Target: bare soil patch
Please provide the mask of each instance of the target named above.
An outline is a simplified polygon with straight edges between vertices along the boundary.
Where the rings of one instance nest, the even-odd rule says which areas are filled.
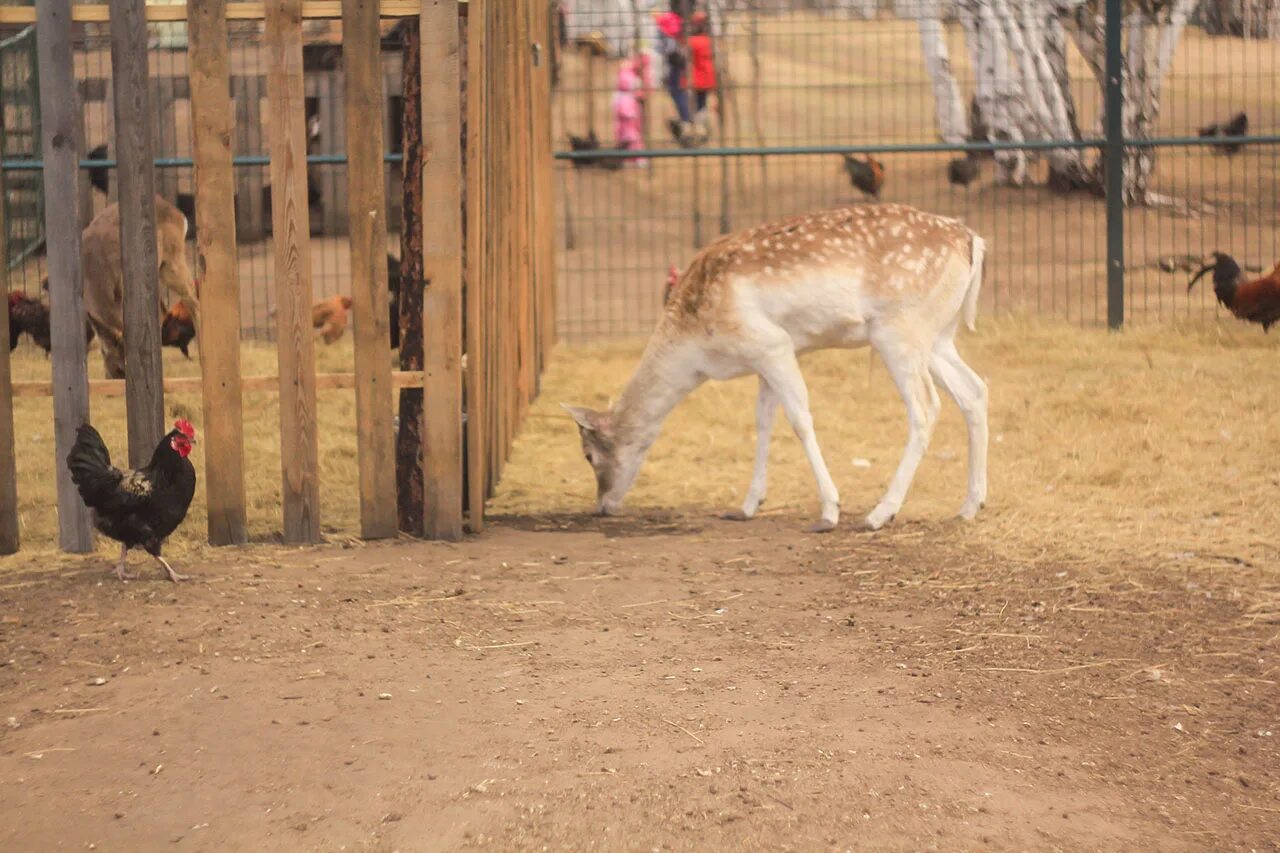
[[[955,540],[956,522],[908,522],[878,534],[803,535],[794,515],[741,524],[651,512],[607,521],[563,514],[508,518],[483,538],[455,546],[403,543],[339,550],[211,552],[181,587],[150,579],[120,585],[93,559],[72,570],[10,572],[0,590],[0,777],[3,781],[0,846],[6,849],[417,850],[468,847],[587,849],[839,848],[910,849],[1275,849],[1280,830],[1277,630],[1252,607],[1266,593],[1267,573],[1243,564],[1186,577],[1143,559],[1082,567],[1052,556],[1019,562]]]

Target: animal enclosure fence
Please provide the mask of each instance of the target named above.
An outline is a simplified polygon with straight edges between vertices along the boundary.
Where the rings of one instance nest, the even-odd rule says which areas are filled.
[[[704,131],[683,148],[667,124],[677,111],[664,85],[654,14],[670,8],[664,1],[574,0],[567,9],[555,113],[560,232],[558,330],[575,341],[647,334],[660,314],[664,281],[672,264],[682,268],[696,250],[723,232],[788,213],[875,200],[853,185],[841,155],[881,162],[886,177],[879,198],[962,218],[988,239],[990,255],[983,295],[984,311],[1055,317],[1078,323],[1165,322],[1214,316],[1218,310],[1210,287],[1187,294],[1186,283],[1209,251],[1228,251],[1256,270],[1280,259],[1280,89],[1280,27],[1274,25],[1276,4],[1180,0],[1142,4],[1108,0],[1015,3],[999,0],[696,0],[687,9],[708,13],[716,76]],[[643,84],[643,150],[629,152],[572,150],[571,139],[595,132],[604,149],[612,146],[613,106],[621,66],[643,56],[652,71]],[[1117,162],[1122,191],[1105,193],[1108,162]],[[1053,180],[1059,163],[1080,164],[1074,181]],[[1123,106],[1108,123],[1107,90]],[[958,159],[971,174],[948,175]]]
[[[318,462],[317,393],[355,389],[359,482],[332,485],[359,490],[361,535],[372,539],[396,534],[397,501],[411,500],[395,483],[393,392],[416,393],[425,399],[420,424],[398,426],[422,441],[409,455],[423,471],[417,509],[426,534],[449,539],[483,526],[484,503],[497,481],[553,340],[554,281],[549,68],[542,55],[550,20],[545,4],[521,0],[431,3],[412,0],[250,3],[207,1],[155,7],[136,0],[100,5],[41,0],[39,6],[0,7],[0,25],[34,26],[38,49],[41,155],[0,171],[0,189],[16,175],[40,175],[53,342],[52,381],[11,382],[7,340],[0,340],[0,533],[0,554],[17,550],[17,482],[12,424],[15,397],[52,396],[54,402],[60,545],[71,552],[93,547],[88,517],[61,465],[79,424],[88,421],[90,396],[129,395],[133,446],[135,397],[150,411],[166,392],[199,390],[203,400],[209,540],[213,545],[245,542],[245,478],[244,432],[253,413],[242,410],[243,394],[273,390],[280,399],[282,533],[285,542],[313,542],[320,537]],[[75,128],[74,34],[86,22],[110,27],[113,44],[140,37],[147,22],[185,23],[185,90],[189,92],[193,204],[198,211],[194,266],[200,282],[199,377],[161,379],[155,351],[155,375],[130,367],[126,380],[88,380],[81,314],[79,178],[84,155]],[[346,150],[328,158],[346,167],[345,201],[355,349],[354,372],[317,374],[312,329],[304,31],[316,21],[341,18],[339,82]],[[232,26],[247,21],[262,26],[266,49],[267,165],[274,190],[270,203],[279,375],[242,376],[240,354],[242,306],[233,148],[243,115],[233,108]],[[414,21],[421,61],[420,185],[405,187],[405,203],[421,204],[420,228],[400,291],[421,291],[419,369],[393,370],[388,324],[386,143],[383,37],[387,19]],[[114,145],[123,201],[167,164],[146,152],[154,139],[146,114],[148,69],[145,52],[114,50]],[[143,265],[147,228],[129,228],[122,203],[124,266],[142,297],[126,297],[126,348],[157,339],[155,310],[130,315],[129,303],[156,305],[156,267]],[[0,270],[8,271],[7,241],[0,241]],[[162,433],[158,418],[141,428]]]

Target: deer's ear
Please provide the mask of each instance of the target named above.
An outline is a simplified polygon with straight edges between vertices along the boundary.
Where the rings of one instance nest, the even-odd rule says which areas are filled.
[[[584,407],[574,406],[562,403],[561,405],[569,414],[581,429],[586,430],[595,431],[598,427],[598,419],[596,413],[591,410]]]

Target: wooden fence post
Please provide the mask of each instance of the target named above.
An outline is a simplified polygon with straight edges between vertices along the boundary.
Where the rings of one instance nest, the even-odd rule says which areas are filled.
[[[305,106],[302,53],[301,0],[274,0],[266,5],[266,36],[268,71],[268,95],[273,113],[270,123],[270,162],[276,303],[277,307],[284,542],[289,543],[312,543],[320,539],[318,458],[314,343],[311,320],[312,297],[307,196]]]
[[[129,466],[136,468],[146,465],[164,432],[163,382],[158,307],[159,293],[155,214],[156,193],[150,111],[148,38],[144,0],[110,0],[111,62],[114,88],[115,150],[117,168],[121,266],[125,285],[123,294],[128,450]]]
[[[487,272],[487,232],[485,226],[488,214],[487,157],[488,51],[488,0],[470,0],[468,9],[466,178],[467,184],[466,247],[466,337],[467,367],[466,373],[468,512],[468,528],[474,534],[483,530],[486,490],[486,468],[488,389],[486,380],[488,339],[483,325],[489,296]]]
[[[424,536],[454,541],[462,536],[462,316],[461,295],[462,249],[459,54],[460,37],[457,0],[425,0],[419,17],[422,51],[422,120],[424,153],[423,196],[433,202],[424,206],[423,229],[424,282],[424,427],[423,434]]]
[[[78,116],[71,33],[71,0],[43,0],[37,6],[37,46],[41,80],[42,145],[47,258],[51,311],[52,367],[54,390],[55,461],[60,547],[69,552],[89,552],[95,547],[89,511],[82,501],[64,462],[75,440],[77,427],[89,421],[89,406],[84,317],[77,186],[78,156],[74,124]]]
[[[188,7],[190,81],[196,210],[201,213],[196,242],[197,274],[200,278],[201,329],[198,343],[201,363],[205,458],[217,462],[206,466],[205,481],[208,510],[208,540],[212,545],[235,545],[247,542],[240,345],[240,293],[236,239],[236,221],[231,143],[234,127],[229,88],[228,28],[225,17],[226,0],[203,0]]]
[[[400,23],[404,46],[402,73],[403,90],[401,272],[398,319],[401,325],[399,361],[402,372],[423,370],[423,183],[422,179],[423,157],[421,114],[421,49],[419,19],[407,18]],[[399,423],[396,447],[397,516],[399,530],[412,535],[422,535],[423,470],[421,437],[423,414],[423,388],[401,388],[398,401]]]
[[[9,323],[0,323],[0,555],[14,553],[19,549],[20,539],[16,484],[17,480],[13,410],[14,401],[10,365]],[[5,188],[3,171],[0,169],[0,293],[8,294],[8,234],[4,211]],[[0,151],[4,150],[3,130],[0,126]]]
[[[386,538],[396,535],[395,471],[391,411],[391,364],[388,317],[386,206],[384,170],[383,99],[378,0],[343,0],[343,55],[345,79],[348,200],[354,322],[358,452],[362,536],[366,539]]]

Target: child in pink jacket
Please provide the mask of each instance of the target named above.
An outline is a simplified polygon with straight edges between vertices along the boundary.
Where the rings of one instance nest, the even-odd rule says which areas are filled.
[[[619,149],[643,150],[643,109],[640,90],[640,78],[633,63],[627,61],[619,69],[616,89],[612,102],[615,125],[615,141]],[[647,165],[647,161],[642,158],[633,158],[627,162],[632,165],[643,166]]]

